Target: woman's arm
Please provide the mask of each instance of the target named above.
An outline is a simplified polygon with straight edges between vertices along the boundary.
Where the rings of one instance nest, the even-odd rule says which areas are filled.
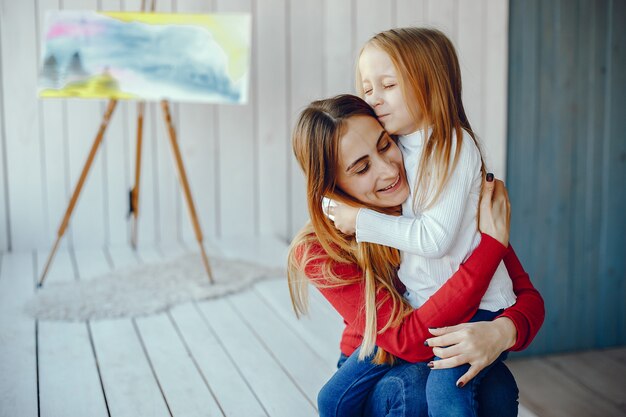
[[[498,265],[508,250],[496,240],[487,235],[483,235],[480,243],[470,257],[436,294],[429,299],[424,305],[407,316],[399,326],[390,328],[377,335],[376,344],[390,353],[410,362],[428,361],[433,355],[432,350],[422,344],[429,335],[428,327],[438,327],[469,320],[474,314]],[[362,281],[352,284],[329,287],[320,286],[319,290],[340,314],[349,326],[354,327],[361,335],[364,328],[364,292]],[[392,302],[387,293],[381,290],[377,295],[377,323],[379,331],[387,322],[392,312]],[[318,258],[307,265],[304,272],[311,280],[320,284],[327,284],[324,278],[322,265],[325,259]],[[348,279],[362,276],[361,270],[355,264],[339,264],[333,266],[333,271],[336,275]]]
[[[532,341],[538,332],[542,325],[545,317],[545,308],[543,299],[531,282],[528,274],[524,269],[514,251],[512,250],[505,256],[504,261],[510,276],[513,282],[513,288],[517,298],[516,304],[505,310],[501,317],[505,317],[511,320],[515,327],[516,331],[516,340],[514,344],[507,349],[517,351],[524,350]]]
[[[434,363],[434,369],[441,369],[455,367],[468,362],[471,366],[467,373],[460,378],[459,382],[465,384],[486,366],[490,364],[503,352],[507,350],[522,350],[526,348],[537,334],[544,320],[545,314],[544,300],[532,284],[528,275],[522,266],[514,251],[511,247],[504,259],[505,264],[513,283],[513,288],[517,298],[516,303],[495,320],[491,322],[463,323],[452,327],[435,329],[431,329],[431,333],[436,336],[428,340],[429,345],[434,347],[432,352],[443,359]]]

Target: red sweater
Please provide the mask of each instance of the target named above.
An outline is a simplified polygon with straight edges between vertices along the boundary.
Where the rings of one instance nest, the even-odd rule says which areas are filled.
[[[480,244],[468,259],[460,268],[426,303],[406,317],[400,325],[377,335],[376,344],[390,353],[409,362],[429,361],[433,356],[432,349],[423,345],[424,340],[433,336],[428,332],[428,327],[439,327],[455,325],[467,321],[474,315],[496,269],[500,262],[504,260],[517,297],[516,304],[506,310],[501,316],[511,319],[517,330],[517,340],[511,350],[522,350],[528,346],[537,333],[543,322],[545,313],[543,299],[531,283],[529,278],[511,247],[506,248],[490,236],[483,234]],[[340,345],[341,351],[348,356],[361,344],[364,327],[364,298],[363,281],[338,287],[317,288],[342,316],[346,325]],[[321,257],[306,264],[305,273],[309,279],[315,282],[325,282],[321,266],[328,258]],[[338,277],[353,278],[362,276],[360,268],[355,264],[335,263],[331,268]],[[388,298],[377,311],[378,331],[388,322],[393,303]],[[319,245],[310,249],[316,253],[325,253],[322,247]],[[377,304],[385,295],[384,290],[377,293]],[[399,282],[398,290],[404,292]]]

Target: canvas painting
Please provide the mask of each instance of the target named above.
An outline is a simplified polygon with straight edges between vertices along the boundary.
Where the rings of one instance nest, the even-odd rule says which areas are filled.
[[[249,80],[251,21],[250,14],[204,14],[200,15],[176,14],[75,11],[55,11],[47,14],[43,37],[39,89],[39,97],[66,97],[159,100],[241,104],[247,101]]]

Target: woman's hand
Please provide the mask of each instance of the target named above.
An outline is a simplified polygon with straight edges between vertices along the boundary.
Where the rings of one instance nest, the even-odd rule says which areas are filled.
[[[510,204],[507,191],[502,181],[493,179],[493,174],[487,174],[487,180],[484,182],[479,207],[479,228],[481,232],[491,236],[507,247],[509,242],[510,216]]]
[[[337,204],[336,206],[328,208],[328,212],[332,217],[329,216],[334,222],[335,227],[343,233],[347,235],[354,235],[356,232],[356,219],[358,214],[359,208],[353,207],[343,204]]]
[[[443,359],[432,362],[432,369],[442,369],[455,367],[466,363],[470,365],[469,369],[457,382],[457,386],[461,387],[466,384],[483,369],[497,359],[501,353],[507,350],[514,345],[517,337],[517,331],[512,321],[504,316],[489,322],[479,322],[465,323],[454,326],[428,330],[436,337],[425,340],[427,344],[433,348],[433,353]]]

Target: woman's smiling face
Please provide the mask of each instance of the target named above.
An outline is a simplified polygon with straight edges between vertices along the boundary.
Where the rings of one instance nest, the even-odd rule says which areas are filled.
[[[345,192],[368,206],[384,208],[401,205],[409,196],[409,189],[404,168],[401,151],[395,143],[374,117],[358,115],[350,118],[345,122],[344,134],[340,137],[339,150],[339,167],[337,181],[340,188]]]

